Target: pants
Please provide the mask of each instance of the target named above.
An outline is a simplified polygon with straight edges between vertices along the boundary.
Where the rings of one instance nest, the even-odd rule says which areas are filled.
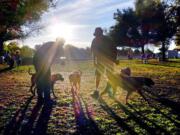
[[[37,87],[37,91],[38,99],[42,99],[44,95],[44,99],[47,100],[51,99],[50,98],[51,82],[50,84],[51,76],[50,68],[45,71],[41,70],[43,69],[37,66],[35,66],[36,71],[37,75],[36,82]]]

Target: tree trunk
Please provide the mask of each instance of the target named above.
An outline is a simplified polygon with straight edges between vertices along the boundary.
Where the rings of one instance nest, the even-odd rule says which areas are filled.
[[[141,48],[142,50],[142,54],[144,54],[144,44]]]
[[[2,55],[4,48],[3,46],[4,40],[0,38],[0,55]]]
[[[163,41],[162,44],[162,51],[161,49],[162,53],[162,61],[166,61],[166,54],[165,41]]]

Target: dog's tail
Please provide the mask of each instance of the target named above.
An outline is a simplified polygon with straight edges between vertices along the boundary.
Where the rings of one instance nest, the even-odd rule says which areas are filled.
[[[28,69],[28,74],[31,75],[33,75],[32,71],[31,73],[31,68]]]

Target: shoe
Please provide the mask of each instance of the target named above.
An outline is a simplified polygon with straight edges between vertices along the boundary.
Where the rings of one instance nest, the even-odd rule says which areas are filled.
[[[45,105],[55,105],[57,102],[51,99],[46,99],[45,101]]]
[[[44,103],[44,99],[42,97],[38,97],[37,101],[37,105],[38,104],[40,105]]]
[[[96,99],[100,98],[99,97],[99,92],[100,91],[96,90],[92,93],[94,94],[91,94],[92,97]]]

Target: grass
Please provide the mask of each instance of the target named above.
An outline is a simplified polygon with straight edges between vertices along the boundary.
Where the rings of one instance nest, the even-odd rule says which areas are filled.
[[[149,61],[149,64],[142,64],[141,61],[135,60],[121,60],[119,64],[116,68],[116,72],[119,72],[121,68],[128,67],[132,68],[132,76],[143,76],[150,77],[157,83],[153,89],[153,93],[157,96],[145,93],[150,103],[150,104],[143,100],[138,94],[134,93],[131,97],[128,104],[124,104],[126,92],[120,89],[117,94],[114,100],[107,95],[103,96],[101,101],[95,100],[89,95],[94,91],[95,83],[94,69],[92,61],[72,61],[63,66],[58,64],[53,65],[52,69],[52,73],[61,72],[65,78],[65,82],[58,82],[55,86],[55,92],[59,98],[56,99],[57,104],[52,106],[52,108],[48,108],[41,107],[37,112],[37,118],[32,114],[36,104],[36,96],[32,100],[28,99],[31,95],[29,91],[30,81],[30,77],[27,72],[29,68],[34,68],[31,66],[23,66],[1,73],[0,86],[0,134],[7,133],[23,133],[30,121],[31,116],[33,119],[33,126],[28,126],[32,129],[27,131],[36,132],[41,126],[46,127],[47,125],[47,129],[42,128],[41,131],[45,131],[49,134],[97,134],[99,133],[108,135],[111,134],[121,135],[130,134],[178,134],[179,132],[180,119],[176,104],[165,104],[165,102],[156,100],[156,96],[178,104],[180,101],[179,97],[180,93],[178,88],[179,86],[179,79],[180,72],[179,61],[163,63],[158,63],[155,60]],[[83,72],[80,94],[80,98],[73,98],[68,79],[70,72],[78,69],[82,70]],[[105,87],[106,83],[105,79],[102,79],[99,88],[101,92]],[[75,105],[81,108],[80,112],[77,116],[74,104]],[[47,122],[44,126],[40,118],[43,116],[45,122]],[[0,69],[4,68],[2,65]]]

